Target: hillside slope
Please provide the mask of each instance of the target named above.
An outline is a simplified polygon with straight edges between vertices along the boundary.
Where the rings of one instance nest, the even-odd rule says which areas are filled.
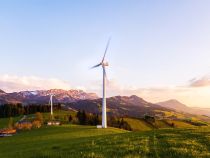
[[[210,116],[210,109],[208,108],[190,107],[182,103],[177,100],[173,99],[169,100],[163,102],[161,102],[155,103],[162,106],[163,107],[175,110],[179,112],[183,112],[188,113],[199,115],[205,115]]]
[[[172,110],[162,107],[159,105],[150,103],[146,101],[141,98],[134,95],[133,95],[129,97],[127,96],[119,96],[107,98],[107,113],[108,115],[117,116],[121,116],[138,117],[142,117],[146,114],[151,115],[160,114],[161,116],[162,112],[160,111],[172,111]],[[95,113],[101,113],[101,99],[97,99],[93,100],[81,100],[67,105],[70,107],[77,110],[85,110],[86,112]]]

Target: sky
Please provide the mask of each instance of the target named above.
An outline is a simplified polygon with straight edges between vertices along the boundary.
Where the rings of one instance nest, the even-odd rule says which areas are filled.
[[[107,54],[106,59],[109,63],[109,67],[107,67],[107,75],[108,79],[107,92],[107,96],[122,95],[130,95],[135,94],[151,102],[157,102],[172,99],[176,99],[190,106],[210,107],[210,5],[210,0],[204,0],[200,1],[194,0],[178,0],[174,1],[162,0],[157,1],[155,0],[83,0],[72,1],[64,0],[8,0],[6,1],[0,0],[0,89],[9,92],[25,90],[48,89],[54,88],[69,89],[82,89],[89,92],[94,92],[101,96],[102,74],[102,68],[90,70],[90,67],[99,63],[102,58],[108,38],[111,37],[111,41]]]

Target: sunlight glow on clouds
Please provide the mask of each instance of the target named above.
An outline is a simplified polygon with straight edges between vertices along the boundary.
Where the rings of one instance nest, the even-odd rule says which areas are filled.
[[[200,78],[191,80],[183,86],[155,86],[143,88],[135,87],[131,86],[121,85],[115,80],[109,80],[107,84],[107,97],[119,95],[137,95],[150,102],[154,103],[171,99],[176,99],[180,101],[189,106],[210,107],[210,77],[206,76]],[[94,92],[101,96],[102,94],[102,81],[100,80],[91,82],[84,86],[79,85],[75,87],[70,86],[68,82],[53,78],[48,79],[34,76],[22,76],[10,75],[4,74],[6,75],[0,75],[0,89],[5,90],[3,91],[9,92],[29,90],[33,90],[56,89],[63,89],[67,90],[72,89],[80,89],[84,90],[88,92]]]
[[[51,89],[55,89],[53,88],[62,89],[66,89],[66,90],[71,88],[69,84],[67,82],[57,79],[53,78],[47,79],[39,77],[33,76],[22,76],[10,75],[6,74],[4,75],[0,75],[0,89],[1,89],[7,92],[21,91],[28,90],[32,90]]]
[[[191,80],[190,81],[190,86],[193,87],[203,87],[210,86],[210,75],[205,75],[207,76],[204,76],[200,78],[195,78]]]

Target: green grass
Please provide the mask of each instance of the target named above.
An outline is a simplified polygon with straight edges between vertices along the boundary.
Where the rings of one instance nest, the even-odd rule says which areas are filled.
[[[57,118],[55,117],[58,117],[60,121],[68,122],[68,118],[70,114],[71,116],[74,117],[76,116],[76,112],[68,110],[69,111],[61,110],[54,110],[53,114],[55,119]],[[42,113],[45,121],[49,120],[51,116],[51,114],[49,113]]]
[[[175,128],[193,128],[197,127],[186,122],[179,120],[167,120],[167,122],[171,124],[172,123],[174,123]]]
[[[125,120],[130,126],[133,132],[134,131],[144,131],[153,130],[155,128],[161,129],[162,128],[172,128],[172,126],[170,124],[173,122],[175,126],[175,128],[193,128],[197,127],[193,125],[184,121],[180,120],[155,120],[155,122],[150,124],[143,119],[131,118],[124,118],[124,122]]]
[[[143,120],[139,119],[131,118],[124,118],[124,122],[125,121],[129,124],[133,131],[146,131],[151,130],[154,128],[152,126]]]
[[[68,110],[69,111],[65,110],[55,110],[54,109],[53,114],[55,120],[59,120],[64,123],[68,123],[69,122],[68,119],[71,114],[72,117],[76,117],[76,112]],[[42,113],[42,114],[44,121],[45,122],[49,121],[51,119],[51,115],[50,112],[45,112],[47,113]],[[33,119],[34,121],[35,115],[36,114],[29,114],[28,116],[27,114],[27,119],[32,121]]]
[[[8,126],[9,118],[0,118],[0,129],[3,128],[7,128]],[[14,123],[15,123],[23,117],[21,116],[17,116],[19,117],[13,117],[13,119]]]
[[[113,128],[103,129],[96,129],[95,127],[87,126],[65,125],[57,127],[43,127],[43,128],[30,131],[25,131],[11,137],[0,138],[0,157],[3,158],[66,158],[93,157],[108,157],[106,158],[114,157],[135,158],[139,157],[158,158],[199,158],[210,157],[210,127],[202,127],[191,129],[167,129],[153,130],[141,132],[129,132],[122,130]]]
[[[165,122],[161,120],[155,120],[155,126],[158,128],[171,128],[171,126],[168,126],[170,125]]]

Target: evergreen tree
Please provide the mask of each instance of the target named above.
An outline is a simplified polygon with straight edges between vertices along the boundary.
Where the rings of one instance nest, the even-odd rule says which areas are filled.
[[[68,118],[69,122],[72,122],[73,119],[71,115],[70,114]]]
[[[87,116],[84,110],[83,109],[81,116],[81,124],[84,125],[87,123]]]

